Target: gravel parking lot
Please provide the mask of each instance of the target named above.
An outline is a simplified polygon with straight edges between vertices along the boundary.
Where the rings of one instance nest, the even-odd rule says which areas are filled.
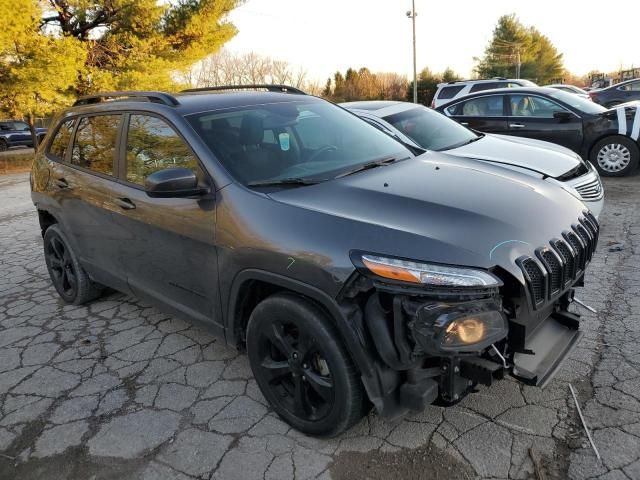
[[[271,412],[253,380],[246,356],[227,347],[210,334],[129,297],[114,292],[86,307],[65,306],[51,287],[44,263],[37,217],[30,200],[27,174],[0,176],[0,479],[243,479],[332,478],[336,479],[437,478],[640,479],[640,176],[606,181],[607,203],[603,215],[600,245],[579,298],[598,309],[598,315],[583,312],[584,339],[554,380],[544,391],[506,380],[466,398],[459,405],[446,409],[434,406],[399,423],[390,425],[371,414],[345,435],[331,440],[311,439],[292,430]],[[585,436],[567,385],[573,384],[603,461],[599,463]]]

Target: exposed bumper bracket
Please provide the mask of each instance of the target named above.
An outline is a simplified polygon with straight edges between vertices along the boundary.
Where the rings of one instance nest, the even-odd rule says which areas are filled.
[[[533,354],[515,353],[513,357],[513,376],[526,383],[542,387],[549,383],[565,359],[578,342],[583,333],[578,330],[579,322],[579,316],[566,312],[560,312],[552,315],[542,322],[531,335],[526,338],[525,345],[526,349],[532,351]]]

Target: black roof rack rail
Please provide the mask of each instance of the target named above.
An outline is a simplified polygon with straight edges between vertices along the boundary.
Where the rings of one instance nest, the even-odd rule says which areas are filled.
[[[285,93],[307,95],[305,92],[297,88],[281,84],[249,84],[247,85],[231,85],[208,87],[194,88],[183,90],[180,93],[192,93],[212,91],[224,91],[253,90],[264,89],[270,92]]]
[[[84,96],[77,99],[73,106],[77,106],[93,104],[115,99],[125,99],[129,98],[134,100],[139,99],[144,99],[150,102],[164,104],[170,106],[175,106],[179,105],[178,100],[170,94],[164,92],[152,91],[118,91],[116,92],[110,92],[100,93]]]

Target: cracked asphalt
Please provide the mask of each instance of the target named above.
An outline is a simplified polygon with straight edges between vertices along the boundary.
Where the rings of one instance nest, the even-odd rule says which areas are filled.
[[[309,438],[291,429],[275,416],[258,390],[245,357],[206,332],[128,296],[112,293],[86,307],[65,306],[56,294],[47,275],[37,217],[30,200],[27,174],[0,176],[0,480],[9,479],[286,479],[290,478],[353,479],[417,478],[570,479],[599,478],[609,480],[640,479],[640,212],[640,176],[606,180],[607,203],[603,213],[600,245],[579,298],[598,309],[598,315],[583,311],[584,338],[551,384],[543,390],[507,380],[483,389],[448,410],[435,406],[393,425],[371,414],[343,436],[327,440]],[[587,440],[567,384],[573,384],[603,461],[599,463]]]

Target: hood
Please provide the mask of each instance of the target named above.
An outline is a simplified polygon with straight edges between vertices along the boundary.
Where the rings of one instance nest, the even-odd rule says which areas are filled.
[[[312,223],[323,224],[339,250],[361,250],[431,262],[489,268],[499,265],[521,280],[522,274],[513,262],[522,255],[533,255],[536,248],[547,244],[578,220],[585,208],[582,203],[557,185],[505,168],[435,152],[428,152],[422,156],[311,186],[284,190],[268,194],[272,199],[289,205],[334,217],[334,223],[316,220]],[[290,222],[296,222],[299,217],[293,212],[288,215]]]
[[[452,150],[448,150],[447,153],[462,157],[498,163],[504,163],[532,170],[543,175],[556,178],[576,168],[582,161],[576,153],[562,146],[543,141],[514,136],[487,134],[482,139]]]

